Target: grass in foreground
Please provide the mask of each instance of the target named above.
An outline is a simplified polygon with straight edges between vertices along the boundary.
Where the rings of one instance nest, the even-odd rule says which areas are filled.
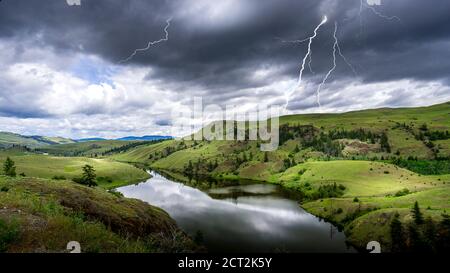
[[[0,252],[65,252],[67,243],[72,240],[80,242],[83,252],[187,252],[197,251],[197,247],[191,241],[176,225],[169,215],[160,209],[149,205],[141,201],[117,196],[100,189],[92,189],[70,182],[31,178],[11,178],[0,175]]]

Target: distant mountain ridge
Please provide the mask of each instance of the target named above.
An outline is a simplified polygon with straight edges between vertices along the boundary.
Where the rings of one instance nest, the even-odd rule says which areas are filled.
[[[98,141],[103,141],[108,139],[102,138],[84,138],[82,139],[77,139],[74,141],[79,142],[83,142]]]
[[[43,147],[48,145],[67,144],[75,143],[79,142],[100,141],[112,140],[127,141],[149,141],[171,139],[174,137],[168,136],[151,135],[139,136],[129,136],[120,138],[112,139],[100,138],[92,137],[94,138],[72,139],[62,137],[58,137],[36,136],[38,135],[31,136],[27,136],[9,132],[0,132],[0,148],[7,148],[15,145],[26,146],[30,148],[34,148]]]
[[[144,135],[146,136],[129,136],[118,138],[113,139],[101,138],[87,138],[74,140],[77,142],[81,142],[98,141],[112,140],[127,141],[151,141],[158,140],[173,139],[173,137],[171,136],[150,135],[149,135]]]
[[[168,136],[150,135],[146,135],[144,136],[138,137],[134,136],[130,136],[114,139],[117,140],[127,141],[138,140],[149,141],[167,139],[173,139],[173,137],[172,136]]]

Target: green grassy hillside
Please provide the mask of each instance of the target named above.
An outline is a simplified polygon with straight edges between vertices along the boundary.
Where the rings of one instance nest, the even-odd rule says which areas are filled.
[[[52,137],[30,136],[24,136],[17,134],[6,132],[0,132],[0,148],[7,148],[16,145],[25,146],[29,148],[35,148],[55,144],[74,143],[74,141],[70,139],[59,137]]]
[[[8,155],[15,162],[17,174],[24,174],[28,177],[51,178],[57,177],[61,178],[70,179],[81,176],[82,172],[82,167],[87,164],[93,166],[96,171],[97,177],[111,178],[111,182],[107,182],[106,179],[99,179],[99,186],[106,188],[113,188],[118,186],[142,181],[149,178],[148,173],[131,165],[114,161],[107,159],[101,159],[77,157],[59,157],[31,154],[33,153],[4,152],[0,152],[0,162],[3,162]]]
[[[33,154],[32,151],[17,148],[1,151],[0,161],[9,155],[16,163],[18,173],[24,172],[26,176],[50,178],[57,176],[63,176],[68,179],[80,176],[82,165],[89,164],[94,166],[98,176],[112,178],[112,183],[101,182],[100,186],[108,188],[146,179],[149,175],[143,171],[123,162],[134,163],[146,166],[168,173],[181,180],[201,180],[206,177],[222,180],[233,180],[246,179],[277,184],[296,191],[303,207],[312,213],[333,222],[344,229],[351,243],[359,248],[364,248],[367,241],[378,240],[386,247],[391,247],[390,224],[397,212],[403,225],[410,225],[412,217],[410,211],[415,202],[419,202],[425,217],[429,217],[437,223],[448,213],[450,201],[450,102],[429,107],[392,109],[379,109],[337,114],[296,115],[281,117],[279,130],[280,144],[277,150],[263,153],[260,148],[261,141],[205,141],[172,140],[155,143],[128,143],[112,141],[98,141],[41,147],[37,151],[57,155],[93,157],[57,157]]]
[[[405,108],[387,108],[366,110],[350,112],[339,114],[317,114],[297,115],[283,116],[280,120],[280,124],[287,124],[285,123],[295,124],[299,123],[304,124],[313,124],[317,127],[323,127],[326,129],[345,128],[343,129],[371,128],[382,130],[394,126],[398,123],[412,124],[414,128],[419,128],[422,124],[426,123],[430,129],[441,130],[450,130],[450,102],[427,107]]]
[[[169,140],[153,144],[144,145],[137,147],[139,148],[132,149],[126,152],[112,155],[111,158],[120,161],[129,162],[142,163],[146,163],[153,160],[149,157],[152,155],[156,155],[154,159],[161,157],[164,157],[165,155],[166,148],[171,147],[176,147],[179,143],[175,140]]]
[[[342,197],[384,196],[389,194],[393,195],[397,192],[407,188],[410,192],[420,191],[442,185],[446,181],[438,181],[439,178],[428,176],[423,176],[391,164],[365,161],[350,161],[338,160],[340,161],[316,162],[309,162],[297,165],[278,175],[274,175],[270,178],[270,182],[279,183],[289,188],[294,188],[303,187],[308,182],[312,188],[322,185],[335,183],[345,186],[347,189]]]
[[[321,114],[285,116],[280,118],[280,145],[276,151],[260,152],[260,141],[169,141],[161,144],[142,146],[112,157],[116,160],[141,163],[170,174],[181,180],[200,179],[206,175],[220,180],[237,180],[242,178],[278,184],[296,191],[301,194],[302,207],[314,214],[327,219],[344,228],[349,239],[356,247],[363,248],[369,240],[378,240],[390,248],[389,226],[395,214],[399,212],[401,222],[407,226],[411,221],[411,208],[418,200],[425,216],[439,222],[448,211],[450,202],[450,102],[429,107],[369,110],[339,114]]]
[[[66,246],[69,241],[78,241],[81,245],[81,252],[130,252],[134,253],[143,252],[189,252],[196,251],[197,247],[191,241],[177,226],[167,213],[157,208],[138,200],[125,198],[112,194],[100,189],[93,189],[70,182],[30,178],[12,178],[0,176],[0,252],[67,252]]]
[[[54,145],[38,148],[37,151],[42,153],[46,153],[54,155],[73,156],[100,156],[105,153],[113,149],[125,146],[137,142],[131,141],[105,140],[101,141],[94,141],[74,143],[57,145]]]
[[[396,109],[385,109],[369,110],[339,114],[318,114],[285,116],[280,119],[280,131],[281,145],[277,151],[269,153],[270,158],[284,159],[289,155],[297,161],[321,158],[334,157],[363,159],[400,157],[404,158],[433,159],[437,157],[448,157],[450,148],[450,103],[447,103],[428,107]],[[250,153],[259,160],[262,155],[254,141],[233,142],[229,141],[201,141],[195,144],[191,141],[185,141],[180,145],[180,141],[173,140],[157,145],[142,146],[119,155],[112,157],[116,160],[151,164],[162,158],[161,162],[155,163],[157,167],[165,168],[169,167],[180,170],[189,160],[194,161],[204,158],[217,158],[224,161],[232,154],[242,157],[244,152]],[[317,147],[316,143],[306,143],[305,138],[315,138],[319,142],[331,141],[334,147]],[[359,130],[364,132],[364,139],[358,139]],[[387,144],[382,147],[380,145],[385,134]],[[433,137],[438,133],[443,133],[439,138]],[[331,148],[340,150],[336,152],[330,152]],[[186,148],[180,150],[180,146],[184,144]],[[299,146],[299,152],[294,149]]]

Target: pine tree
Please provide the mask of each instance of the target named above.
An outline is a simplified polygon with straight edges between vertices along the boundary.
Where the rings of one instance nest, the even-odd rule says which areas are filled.
[[[383,150],[388,153],[392,152],[391,151],[391,148],[389,144],[387,134],[384,132],[383,132],[380,139],[380,143],[382,150]]]
[[[393,252],[402,252],[405,248],[404,233],[402,225],[399,219],[399,215],[400,214],[396,213],[390,225],[391,243],[392,241],[391,250]]]
[[[450,216],[446,214],[442,214],[443,220],[439,223],[438,228],[436,243],[436,248],[439,253],[443,253],[450,252]]]
[[[432,251],[435,245],[436,241],[436,236],[437,232],[435,224],[430,216],[425,220],[424,225],[424,235],[425,239],[430,251]]]
[[[423,216],[420,210],[420,208],[418,202],[416,201],[412,210],[411,211],[411,212],[413,215],[414,222],[418,225],[419,225],[423,224],[424,220],[423,221]]]
[[[4,174],[8,176],[15,177],[16,175],[16,169],[14,161],[9,157],[7,157],[5,163],[4,161],[4,166],[3,171],[4,169]]]
[[[95,169],[91,166],[90,165],[86,165],[83,167],[83,171],[82,180],[84,184],[90,187],[97,186],[96,179]]]
[[[419,227],[414,223],[410,223],[409,227],[408,228],[408,235],[409,249],[413,252],[424,252],[428,250],[427,244],[426,243],[423,239],[422,233],[420,231]]]

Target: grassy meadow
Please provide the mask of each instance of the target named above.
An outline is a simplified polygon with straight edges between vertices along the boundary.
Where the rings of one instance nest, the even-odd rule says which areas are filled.
[[[57,177],[61,180],[67,179],[69,180],[82,176],[82,167],[86,165],[90,165],[94,167],[97,175],[99,186],[104,188],[109,189],[129,184],[143,181],[149,178],[149,174],[143,170],[135,167],[129,164],[118,162],[108,159],[91,158],[81,157],[57,157],[53,156],[28,153],[16,153],[0,152],[0,161],[4,161],[8,155],[15,162],[17,175],[23,174],[28,177],[34,177],[51,179]],[[100,178],[110,178],[110,182],[105,180]]]

